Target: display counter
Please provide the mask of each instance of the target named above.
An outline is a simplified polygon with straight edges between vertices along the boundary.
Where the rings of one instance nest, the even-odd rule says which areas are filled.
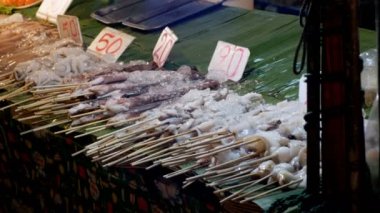
[[[58,136],[53,134],[54,130],[46,130],[20,137],[19,133],[31,127],[12,120],[12,111],[3,111],[0,116],[0,134],[1,138],[0,149],[0,179],[1,199],[0,210],[7,211],[21,210],[27,212],[134,212],[249,212],[266,210],[277,200],[293,194],[300,194],[302,190],[284,191],[275,195],[261,199],[247,205],[230,203],[220,206],[218,197],[200,182],[184,190],[180,186],[183,176],[169,181],[161,177],[167,169],[160,167],[150,171],[139,168],[103,168],[84,156],[70,156],[94,139],[89,137],[78,140],[70,136]],[[251,55],[243,79],[237,83],[230,83],[229,87],[242,94],[253,91],[263,94],[266,101],[274,103],[284,100],[296,100],[298,95],[299,76],[292,74],[292,67],[295,49],[299,41],[302,29],[297,16],[284,15],[256,10],[250,11],[234,8],[220,7],[169,26],[179,38],[172,52],[165,67],[169,69],[185,64],[197,67],[199,71],[205,74],[217,41],[221,40],[249,48]],[[79,16],[85,45],[88,46],[105,25],[90,18],[90,13],[105,5],[107,1],[98,1],[82,0],[75,1],[66,14]],[[133,35],[136,39],[119,60],[126,61],[140,59],[151,60],[153,47],[161,31],[146,32],[138,31],[117,25],[113,27]],[[375,46],[375,32],[361,29],[361,50],[366,50]],[[19,11],[28,17],[34,17],[37,7]]]

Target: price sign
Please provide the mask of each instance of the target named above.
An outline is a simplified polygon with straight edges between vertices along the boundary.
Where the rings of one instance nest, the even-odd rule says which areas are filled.
[[[65,14],[66,11],[69,7],[73,0],[58,0],[60,1],[54,0],[43,0],[37,12],[36,17],[42,19],[46,20],[55,24],[57,24],[57,16]]]
[[[175,43],[178,39],[178,38],[174,33],[174,32],[167,27],[166,27],[161,34],[157,42],[153,51],[153,61],[157,64],[159,68],[163,67]]]
[[[249,58],[250,52],[248,48],[238,46],[222,41],[218,41],[217,46],[215,50],[208,68],[208,75],[212,78],[223,82],[224,81],[231,80],[236,82],[240,80],[242,76]]]
[[[91,44],[87,50],[87,52],[94,54],[103,59],[109,62],[116,62],[117,60],[126,49],[132,42],[135,38],[132,36],[117,30],[109,27],[105,27],[98,35],[95,39]]]
[[[78,18],[74,16],[62,15],[58,15],[57,21],[58,23],[58,27],[59,33],[61,38],[70,38],[75,42],[81,45],[83,44],[82,35]]]

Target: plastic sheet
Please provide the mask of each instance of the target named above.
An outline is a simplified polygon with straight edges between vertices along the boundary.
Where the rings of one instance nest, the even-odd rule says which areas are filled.
[[[366,148],[366,158],[371,174],[372,184],[373,188],[376,192],[380,192],[379,169],[379,122],[378,118],[379,118],[378,112],[379,114],[378,103],[378,95],[375,101],[374,100],[373,106],[368,119],[366,122],[365,136]]]
[[[378,77],[377,72],[377,50],[375,49],[371,49],[363,53],[359,56],[362,58],[363,62],[363,70],[361,74],[361,82],[362,88],[365,92],[365,103],[367,106],[371,106],[375,98],[377,92],[376,92],[378,87],[377,82]]]

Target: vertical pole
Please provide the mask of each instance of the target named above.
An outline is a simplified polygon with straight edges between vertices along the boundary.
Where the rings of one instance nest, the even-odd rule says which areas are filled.
[[[358,0],[323,0],[323,41],[322,64],[322,97],[321,101],[322,111],[322,182],[323,194],[325,198],[337,210],[347,212],[360,212],[364,209],[364,205],[367,189],[365,182],[366,181],[366,167],[364,155],[364,136],[362,110],[363,97],[360,85],[360,76],[361,66],[359,58],[359,49],[357,13]]]
[[[310,12],[307,18],[307,23],[305,27],[305,43],[308,54],[307,55],[307,98],[307,109],[308,113],[305,117],[306,123],[305,128],[307,131],[307,172],[307,192],[313,194],[320,194],[320,119],[320,44],[320,0],[313,0],[311,7]]]

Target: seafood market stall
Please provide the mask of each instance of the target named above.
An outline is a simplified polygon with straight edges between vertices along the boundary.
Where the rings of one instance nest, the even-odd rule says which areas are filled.
[[[111,25],[116,29],[134,36],[134,40],[116,63],[101,59],[85,51],[105,25],[91,18],[91,13],[107,5],[108,1],[77,0],[73,2],[66,14],[79,17],[84,46],[67,39],[60,39],[58,31],[54,25],[34,20],[25,20],[15,23],[0,25],[1,110],[0,133],[0,179],[1,201],[0,210],[47,211],[59,209],[63,211],[154,212],[247,212],[269,210],[276,201],[279,206],[282,198],[301,195],[306,179],[306,135],[303,118],[306,111],[305,104],[298,101],[299,76],[292,74],[294,53],[301,34],[298,17],[256,10],[252,11],[219,6],[169,25],[178,38],[163,68],[152,62],[152,52],[162,30],[147,31],[136,30],[120,25]],[[220,82],[206,74],[216,45],[220,40],[248,48],[251,53],[242,79],[237,82]],[[375,32],[361,29],[361,47],[363,51],[374,47]],[[39,7],[35,6],[24,10],[16,10],[26,17],[34,17]]]

